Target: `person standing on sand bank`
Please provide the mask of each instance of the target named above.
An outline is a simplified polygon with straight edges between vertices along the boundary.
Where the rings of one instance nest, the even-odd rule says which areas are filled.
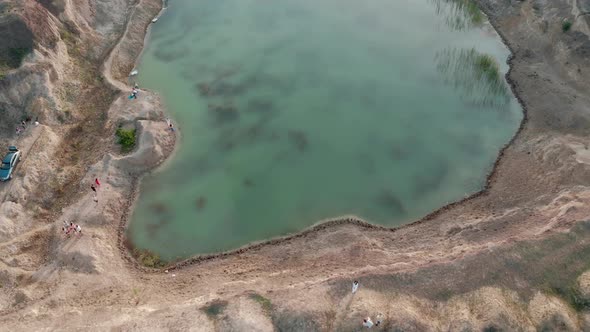
[[[95,178],[95,183],[99,188],[101,184],[100,183],[98,179],[99,178]]]
[[[91,188],[94,192],[94,201],[98,203],[97,191],[95,185],[93,184],[92,183]]]
[[[171,131],[174,131],[175,130],[171,121],[168,117],[166,120],[168,127]]]
[[[353,294],[357,291],[359,286],[359,282],[355,280],[353,283],[352,288],[352,294]]]
[[[377,326],[377,327],[382,323],[383,319],[383,315],[380,313],[379,313],[376,318],[375,326]]]
[[[367,317],[367,318],[363,320],[363,326],[369,328],[370,328],[374,325],[370,317]]]

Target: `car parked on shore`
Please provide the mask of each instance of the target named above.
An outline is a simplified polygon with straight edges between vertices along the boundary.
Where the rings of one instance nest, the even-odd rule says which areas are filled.
[[[21,153],[15,146],[11,146],[8,148],[8,152],[2,160],[0,167],[0,181],[7,181],[11,179],[13,174],[14,169],[21,157]]]

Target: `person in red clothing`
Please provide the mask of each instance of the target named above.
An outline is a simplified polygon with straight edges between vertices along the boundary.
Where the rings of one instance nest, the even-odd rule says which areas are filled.
[[[100,187],[101,184],[100,183],[98,179],[99,178],[95,178],[95,184]]]

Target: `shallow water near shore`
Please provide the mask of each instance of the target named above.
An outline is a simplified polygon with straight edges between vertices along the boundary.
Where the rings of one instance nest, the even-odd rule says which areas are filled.
[[[128,233],[136,247],[152,250],[166,260],[236,248],[251,242],[299,231],[323,219],[352,214],[378,224],[397,227],[482,188],[499,150],[516,131],[523,113],[503,78],[509,52],[476,9],[462,1],[420,0],[376,0],[369,2],[342,0],[175,0],[154,26],[140,64],[138,81],[142,87],[160,91],[182,136],[178,152],[166,168],[144,178]],[[494,75],[489,56],[497,61],[501,73]]]

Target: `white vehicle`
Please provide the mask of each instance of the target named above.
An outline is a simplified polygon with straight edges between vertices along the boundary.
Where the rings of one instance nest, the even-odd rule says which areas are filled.
[[[0,181],[7,181],[11,179],[13,174],[14,169],[16,165],[20,159],[21,153],[15,146],[9,146],[9,151],[6,155],[2,160],[0,167]]]

